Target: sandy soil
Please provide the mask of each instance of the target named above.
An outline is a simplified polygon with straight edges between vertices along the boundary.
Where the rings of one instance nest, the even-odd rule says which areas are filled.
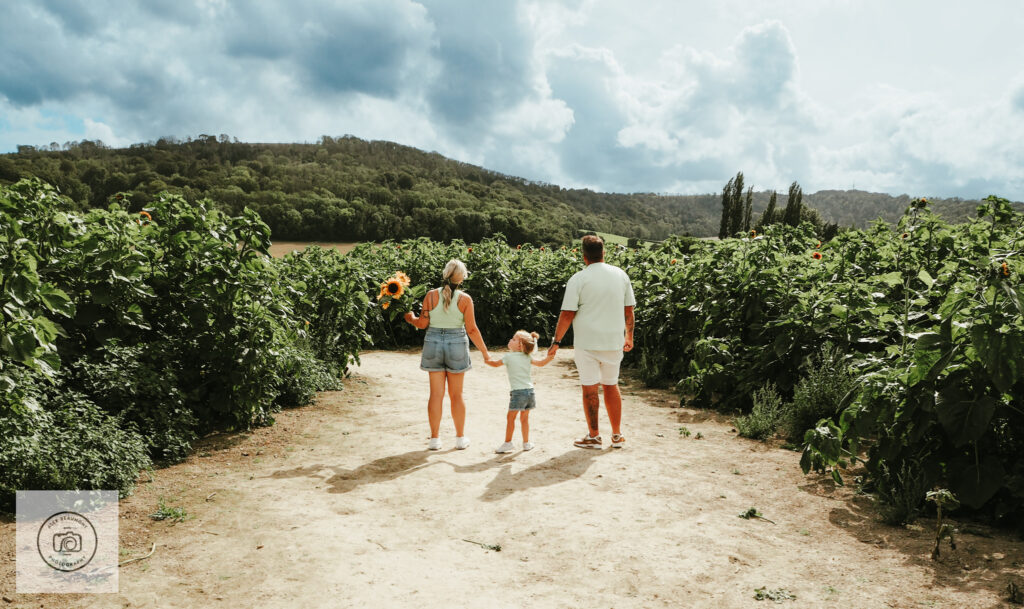
[[[335,248],[341,253],[347,253],[356,247],[359,243],[325,242],[275,242],[270,246],[269,251],[272,256],[280,258],[294,251],[302,251],[311,245],[316,245],[325,249]]]
[[[539,406],[531,418],[534,451],[493,454],[503,435],[507,385],[503,370],[485,367],[477,353],[466,381],[470,449],[456,452],[446,404],[441,452],[426,452],[425,374],[418,370],[418,353],[369,352],[343,392],[323,394],[315,405],[282,413],[275,427],[206,439],[186,463],[158,471],[122,504],[121,546],[124,559],[143,555],[156,543],[152,558],[121,567],[119,595],[40,596],[14,594],[14,524],[0,523],[0,607],[414,607],[424,609],[447,607],[753,607],[774,605],[754,600],[756,588],[785,589],[797,598],[780,604],[804,608],[1004,607],[1006,583],[1024,573],[1024,543],[998,532],[975,528],[938,562],[929,560],[929,520],[907,529],[880,525],[870,499],[798,471],[798,453],[739,438],[726,419],[716,413],[680,408],[674,395],[625,383],[624,450],[579,451],[570,442],[585,431],[570,350],[535,372]],[[149,520],[159,498],[186,509],[191,518],[175,525]],[[737,517],[752,506],[775,523]]]

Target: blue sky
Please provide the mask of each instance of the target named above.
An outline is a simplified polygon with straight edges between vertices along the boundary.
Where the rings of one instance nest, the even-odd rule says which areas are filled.
[[[755,188],[784,190],[795,179],[808,191],[852,188],[917,196],[1001,196],[1024,201],[1024,9],[1017,0],[946,1],[892,0],[522,0],[518,1],[304,0],[173,0],[117,1],[26,0],[5,4],[0,36],[0,151],[86,139],[121,147],[162,137],[229,134],[243,141],[312,142],[325,135],[391,140],[529,179],[603,191],[695,193],[716,192],[740,169]]]

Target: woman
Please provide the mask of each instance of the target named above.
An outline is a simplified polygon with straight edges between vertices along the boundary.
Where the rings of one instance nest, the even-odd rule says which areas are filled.
[[[411,312],[405,314],[404,319],[415,327],[426,330],[423,352],[421,358],[421,369],[429,373],[430,394],[428,402],[428,414],[430,430],[429,450],[440,450],[442,446],[439,436],[443,399],[446,385],[451,404],[451,412],[456,431],[455,448],[461,450],[469,447],[470,441],[464,434],[466,408],[462,395],[465,372],[471,368],[469,349],[469,339],[481,351],[485,359],[489,359],[489,353],[475,321],[473,302],[469,295],[458,288],[468,275],[465,263],[452,259],[444,267],[441,287],[428,292],[424,298],[421,315],[417,316]]]

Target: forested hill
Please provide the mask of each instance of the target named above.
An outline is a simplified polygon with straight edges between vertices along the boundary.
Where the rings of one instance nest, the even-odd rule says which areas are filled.
[[[115,193],[129,193],[133,208],[141,209],[160,191],[180,192],[189,201],[208,197],[235,214],[247,205],[257,211],[272,228],[275,240],[361,241],[426,236],[439,240],[461,238],[470,241],[501,232],[512,242],[565,243],[583,228],[658,241],[671,234],[716,235],[721,214],[721,193],[701,195],[613,194],[563,188],[503,174],[391,142],[324,137],[315,144],[274,144],[240,143],[227,136],[201,136],[183,141],[164,139],[123,149],[106,148],[101,142],[84,141],[38,148],[22,145],[16,153],[0,155],[0,184],[35,175],[54,185],[82,207],[106,206]],[[862,226],[878,217],[893,221],[903,213],[910,198],[855,191],[824,191],[804,196],[804,203],[819,210],[824,219],[846,226]],[[933,208],[951,220],[972,216],[977,201],[933,200]],[[766,207],[769,193],[755,193],[753,209],[758,213]],[[786,203],[783,192],[778,205]]]

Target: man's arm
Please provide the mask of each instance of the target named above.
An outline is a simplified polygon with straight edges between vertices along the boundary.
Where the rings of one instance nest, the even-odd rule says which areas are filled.
[[[564,337],[572,323],[577,311],[562,310],[557,323],[553,342],[549,348],[547,354],[549,357],[553,357],[558,348],[558,344]]]
[[[634,327],[635,323],[634,312],[634,306],[624,306],[625,324],[625,343],[623,349],[626,352],[631,351],[634,344]]]

